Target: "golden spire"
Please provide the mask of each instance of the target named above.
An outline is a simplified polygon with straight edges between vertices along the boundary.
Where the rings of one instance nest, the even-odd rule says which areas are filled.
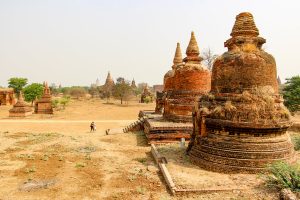
[[[194,32],[192,30],[191,37],[191,38],[188,46],[186,50],[186,55],[189,56],[199,56],[200,52],[199,53],[199,48],[196,40]]]
[[[241,13],[236,16],[236,20],[234,25],[232,29],[231,35],[232,37],[239,36],[252,36],[256,37],[259,35],[259,31],[256,26],[252,14],[248,12],[245,12]]]
[[[173,61],[174,66],[175,65],[183,63],[182,62],[182,55],[180,45],[180,43],[177,43],[177,45]]]

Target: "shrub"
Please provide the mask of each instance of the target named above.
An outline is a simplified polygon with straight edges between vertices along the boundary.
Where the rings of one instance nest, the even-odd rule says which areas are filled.
[[[284,102],[285,106],[293,113],[300,110],[300,94],[299,96],[300,90],[300,77],[299,75],[291,78],[286,79],[287,81],[283,89],[283,96],[285,101]]]
[[[268,173],[264,177],[266,184],[271,187],[275,187],[280,189],[287,188],[292,189],[290,190],[299,192],[300,190],[300,170],[299,165],[291,165],[285,162],[280,161],[282,162],[276,162],[267,167]]]
[[[58,104],[59,104],[59,100],[58,99],[54,99],[53,101],[52,99],[52,106],[53,108],[57,108]]]
[[[152,102],[152,98],[149,96],[148,96],[143,99],[146,104],[147,102],[147,104],[151,102]]]
[[[68,95],[67,97],[63,97],[60,101],[60,103],[63,107],[64,109],[65,107],[69,102],[70,100],[70,98]]]
[[[87,92],[84,88],[80,87],[72,87],[70,90],[70,95],[75,98],[79,99],[80,98],[85,97],[85,96]]]
[[[292,138],[292,143],[294,144],[294,148],[296,151],[300,150],[300,135],[292,135],[291,140]]]

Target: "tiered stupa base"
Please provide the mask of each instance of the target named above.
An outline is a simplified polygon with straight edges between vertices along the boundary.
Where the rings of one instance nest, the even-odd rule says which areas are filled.
[[[263,93],[259,90],[252,93],[246,91],[241,94],[215,94],[203,95],[195,109],[195,127],[190,145],[190,149],[189,154],[193,162],[202,167],[209,170],[226,173],[238,173],[242,172],[255,173],[263,170],[271,163],[275,161],[289,161],[294,158],[294,152],[292,143],[289,134],[286,132],[290,124],[287,111],[282,105],[282,101],[280,96]]]
[[[294,152],[292,146],[291,140],[288,133],[286,133],[288,126],[283,125],[279,128],[258,126],[255,127],[245,123],[243,124],[236,124],[220,120],[206,119],[207,137],[198,137],[195,141],[194,145],[190,153],[190,157],[192,162],[205,169],[219,172],[230,173],[238,173],[243,172],[254,173],[259,172],[266,168],[267,165],[275,161],[285,161],[289,162],[293,158]]]
[[[28,111],[24,112],[26,111],[22,112],[11,112],[10,110],[9,115],[9,117],[13,117],[20,118],[26,117],[32,115],[32,111]]]
[[[52,107],[51,102],[39,102],[36,108],[35,113],[38,114],[53,114],[53,110]]]

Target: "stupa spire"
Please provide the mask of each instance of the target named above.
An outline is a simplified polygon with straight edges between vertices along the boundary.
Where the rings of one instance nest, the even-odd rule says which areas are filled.
[[[187,63],[200,64],[200,63],[203,59],[199,56],[200,53],[198,45],[194,32],[192,30],[191,35],[191,36],[189,44],[186,50],[186,54],[187,56],[182,60],[185,62],[185,66],[187,66]]]
[[[183,63],[182,62],[182,55],[180,45],[180,43],[177,43],[177,45],[173,61],[174,66],[175,65]]]
[[[44,95],[50,95],[50,90],[47,82],[44,82]]]
[[[232,37],[239,36],[252,36],[256,37],[259,35],[259,31],[256,26],[252,14],[248,12],[245,12],[241,13],[236,16],[236,20],[234,25],[232,29],[231,35]]]
[[[186,50],[186,55],[189,56],[198,56],[200,54],[199,49],[195,36],[194,32],[192,30],[191,35],[191,36],[189,44]]]

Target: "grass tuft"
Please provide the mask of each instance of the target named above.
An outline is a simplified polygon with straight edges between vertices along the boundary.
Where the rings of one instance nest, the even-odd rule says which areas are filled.
[[[279,161],[281,162],[276,162],[268,166],[267,171],[267,173],[263,175],[263,179],[265,180],[266,185],[270,187],[274,187],[279,189],[288,188],[292,190],[293,191],[300,192],[300,168],[299,164],[296,164],[292,165],[285,162]]]

